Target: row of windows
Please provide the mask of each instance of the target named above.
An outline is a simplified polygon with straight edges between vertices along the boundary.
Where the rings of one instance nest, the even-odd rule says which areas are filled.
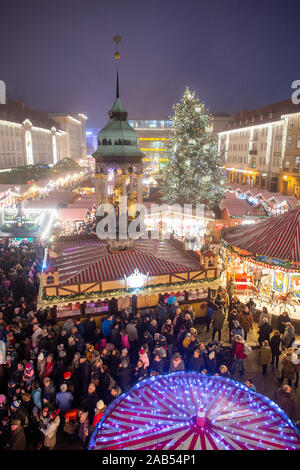
[[[20,136],[21,134],[21,129],[18,127],[14,126],[2,125],[0,123],[0,133],[3,137],[3,135],[10,136],[16,135],[14,136]]]
[[[291,129],[294,127],[294,121],[295,121],[293,116],[289,118],[288,128]],[[300,129],[300,117],[298,117],[298,126]]]
[[[286,147],[288,148],[292,148],[293,140],[291,136],[288,136],[287,139]],[[296,139],[296,143],[295,141],[296,147],[296,148],[300,148],[300,136],[297,136]]]
[[[0,153],[0,166],[3,167],[8,167],[13,166],[22,165],[25,163],[24,162],[22,154],[17,154],[19,155],[14,154]]]
[[[22,146],[21,142],[16,142],[4,141],[3,139],[2,144],[2,150],[5,151],[5,150],[12,151],[20,151],[22,150]]]

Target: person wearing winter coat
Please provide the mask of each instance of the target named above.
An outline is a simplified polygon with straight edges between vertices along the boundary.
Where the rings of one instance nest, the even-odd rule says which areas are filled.
[[[125,332],[127,331],[121,330],[121,342],[122,348],[126,348],[126,349],[130,350],[130,343],[128,338],[128,334]]]
[[[150,372],[150,376],[156,375],[160,375],[164,373],[165,364],[165,360],[158,354],[157,353],[154,357],[154,358],[151,363]]]
[[[268,311],[266,307],[262,307],[262,313],[260,314],[259,323],[259,327],[261,327],[263,325],[264,321],[264,319],[267,319],[269,324],[271,325],[272,316],[271,315]]]
[[[270,341],[270,334],[272,331],[273,330],[271,325],[267,317],[264,317],[261,325],[258,332],[259,336],[258,337],[258,342],[260,346],[261,347],[264,341]]]
[[[135,369],[134,376],[135,380],[139,381],[143,380],[148,377],[148,367],[144,367],[144,364],[142,360],[140,358],[137,363],[137,365]]]
[[[244,359],[247,357],[244,351],[245,346],[245,341],[241,336],[237,335],[234,338],[234,361],[232,369],[232,373],[234,374],[241,368],[240,372],[242,376],[245,372],[245,368]]]
[[[283,335],[285,330],[286,324],[286,323],[290,322],[290,318],[287,311],[284,311],[283,313],[278,316],[277,323],[277,328],[280,333],[281,334]]]
[[[207,366],[207,372],[212,375],[214,375],[215,374],[217,369],[216,352],[215,350],[212,350],[208,353],[206,362]]]
[[[44,370],[41,374],[40,376],[42,379],[46,377],[50,377],[54,370],[54,367],[53,356],[54,355],[50,354],[46,357],[46,361]]]
[[[212,335],[212,339],[213,341],[217,332],[218,332],[219,341],[221,341],[221,330],[222,330],[225,319],[225,316],[221,307],[216,310],[215,309],[212,315],[212,324],[213,330]]]
[[[291,387],[288,385],[284,385],[283,387],[279,388],[276,392],[275,399],[281,409],[283,409],[289,417],[293,420],[295,419],[295,404],[293,398],[291,394]]]
[[[125,330],[128,336],[128,339],[131,345],[138,343],[139,338],[137,329],[136,324],[136,322],[132,321],[131,322],[127,324]]]
[[[50,413],[50,419],[46,429],[41,428],[41,432],[45,435],[43,445],[50,450],[53,450],[56,444],[56,436],[57,432],[60,422],[59,411],[61,410],[56,410]]]
[[[54,403],[55,395],[55,387],[53,382],[49,377],[45,377],[43,380],[43,384],[42,391],[43,402],[45,402]]]
[[[244,339],[245,334],[243,329],[239,322],[236,319],[234,322],[234,327],[232,331],[231,332],[231,338],[230,342],[232,343],[235,336],[238,335],[242,337]]]
[[[92,424],[94,429],[98,426],[97,425],[101,419],[106,409],[106,405],[104,404],[103,400],[99,400],[96,405],[96,408],[94,417],[93,422]]]
[[[271,352],[272,356],[271,364],[274,365],[275,362],[275,367],[278,368],[280,354],[281,354],[280,346],[281,342],[280,332],[277,330],[275,330],[270,341]]]
[[[282,345],[286,348],[290,348],[292,344],[295,339],[295,330],[293,326],[290,322],[286,322],[286,327],[282,337]]]
[[[262,374],[265,375],[267,374],[267,366],[270,364],[271,360],[272,352],[271,354],[271,349],[267,340],[265,340],[264,342],[263,340],[262,347],[260,353],[260,360],[262,367]]]
[[[253,316],[248,307],[244,307],[243,311],[241,311],[238,317],[238,320],[244,331],[245,335],[244,339],[245,341],[247,340],[247,336],[251,328],[252,330],[253,326]]]
[[[220,377],[225,377],[230,378],[231,376],[231,375],[226,365],[220,365],[219,369],[218,374]]]
[[[143,348],[141,348],[138,353],[139,353],[139,360],[141,360],[143,364],[144,369],[148,368],[149,366],[149,358],[146,352]]]
[[[103,321],[101,327],[101,331],[103,335],[105,338],[109,338],[110,337],[111,329],[112,326],[114,321],[112,315],[108,315]]]
[[[85,357],[81,357],[79,363],[78,373],[80,389],[79,394],[81,396],[86,396],[87,394],[88,388],[90,381],[90,365],[86,358]]]
[[[116,372],[116,375],[118,383],[122,390],[122,391],[126,391],[130,383],[131,379],[131,366],[127,360],[126,359],[122,359],[120,363]]]
[[[40,410],[41,410],[43,406],[42,395],[42,391],[39,385],[39,383],[38,381],[34,381],[32,385],[31,398],[34,405],[35,406]]]
[[[282,361],[282,365],[281,378],[277,379],[279,383],[284,383],[282,382],[286,379],[288,382],[288,384],[290,387],[297,371],[297,366],[293,363],[292,358],[292,351],[288,351],[285,355]]]
[[[206,332],[209,332],[209,330],[212,318],[213,312],[218,309],[218,307],[215,303],[210,300],[209,300],[207,304],[207,323]]]
[[[170,362],[169,371],[170,372],[180,371],[184,371],[185,370],[185,366],[180,354],[181,353],[176,352],[173,356]]]
[[[25,450],[26,444],[26,438],[25,433],[21,424],[21,421],[18,419],[13,419],[11,423],[11,431],[10,440],[8,448],[8,450]]]
[[[67,411],[72,408],[73,400],[74,402],[74,397],[72,393],[67,390],[68,386],[64,383],[60,385],[60,392],[56,393],[56,395],[55,400],[56,404],[63,414]]]
[[[229,343],[231,342],[232,338],[232,332],[234,329],[234,322],[238,320],[238,311],[234,309],[230,311],[228,315],[228,320],[229,338]],[[240,333],[235,333],[238,334]]]
[[[87,412],[80,410],[78,413],[78,417],[79,421],[78,426],[78,436],[81,442],[84,449],[86,449],[89,432],[89,421],[88,412]]]
[[[201,351],[198,348],[194,350],[192,357],[190,357],[188,364],[189,371],[190,370],[198,372],[202,372],[200,371],[205,368],[205,364],[204,355],[201,355]]]

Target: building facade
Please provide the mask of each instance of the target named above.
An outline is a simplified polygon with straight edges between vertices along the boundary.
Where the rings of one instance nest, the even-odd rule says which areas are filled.
[[[58,114],[50,113],[49,116],[59,124],[60,129],[66,133],[67,139],[67,152],[66,157],[78,160],[86,158],[87,153],[86,132],[86,123],[87,117],[83,114]]]
[[[54,116],[40,111],[31,109],[22,102],[12,103],[0,104],[0,168],[2,169],[34,164],[54,164],[58,161],[67,157],[77,159],[86,153],[85,127],[86,117],[80,117],[84,115],[78,115],[78,119],[70,116],[64,118],[70,121],[70,125],[66,125],[59,119],[55,119]],[[74,131],[75,123],[78,128]]]
[[[243,110],[239,113],[234,115],[234,119],[225,130],[219,132],[218,137],[219,152],[221,153],[228,181],[262,189],[267,189],[273,192],[280,192],[286,195],[294,195],[300,199],[300,106],[292,104],[291,100],[286,100],[251,111]]]
[[[139,136],[140,146],[141,151],[145,153],[145,158],[143,159],[144,171],[155,172],[159,172],[160,168],[164,166],[166,162],[166,159],[164,155],[165,148],[165,144],[168,139],[168,135],[172,128],[172,121],[167,119],[156,120],[135,119],[129,121],[130,125],[136,130]],[[213,115],[213,131],[216,136],[219,131],[223,130],[232,119],[227,113],[217,113]]]

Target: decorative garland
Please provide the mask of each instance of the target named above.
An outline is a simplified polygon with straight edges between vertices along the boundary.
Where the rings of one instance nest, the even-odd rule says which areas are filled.
[[[206,282],[210,282],[217,281],[219,278],[206,278],[208,279],[194,280],[190,281],[187,283],[178,283],[158,284],[154,286],[146,286],[140,289],[135,288],[127,289],[122,289],[102,291],[91,292],[81,293],[76,293],[64,296],[46,296],[42,298],[42,302],[49,302],[53,303],[76,299],[77,300],[84,300],[90,297],[94,297],[94,298],[98,296],[102,298],[118,296],[135,295],[135,294],[140,295],[146,294],[157,293],[164,288],[167,290],[172,289],[188,288],[188,286],[195,286]]]
[[[262,255],[255,254],[243,255],[238,252],[232,245],[222,239],[221,239],[220,243],[227,249],[233,253],[235,255],[241,258],[246,259],[257,264],[270,269],[277,269],[287,271],[289,272],[300,271],[300,267],[289,260],[286,261],[282,260],[275,260],[280,262],[280,264],[274,263],[262,262],[258,259],[262,257]]]

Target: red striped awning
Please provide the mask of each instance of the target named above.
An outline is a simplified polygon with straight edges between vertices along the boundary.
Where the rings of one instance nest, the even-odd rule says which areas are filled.
[[[251,253],[278,259],[296,262],[300,262],[300,207],[286,213],[255,225],[244,227],[238,227],[224,235],[223,240],[231,245],[247,251]]]
[[[64,281],[63,284],[78,284],[105,281],[118,280],[130,275],[137,269],[142,273],[145,274],[149,273],[149,276],[185,272],[195,270],[191,266],[187,266],[175,263],[150,255],[134,251],[111,253],[94,262],[74,276]]]

